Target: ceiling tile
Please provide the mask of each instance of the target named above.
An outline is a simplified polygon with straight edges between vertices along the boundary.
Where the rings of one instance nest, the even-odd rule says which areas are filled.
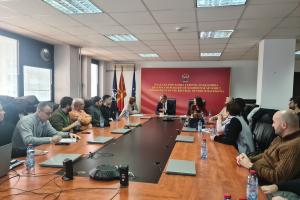
[[[128,34],[129,32],[121,26],[103,26],[96,24],[94,25],[89,25],[90,28],[94,30],[98,33],[103,34]]]
[[[109,13],[118,12],[125,12],[142,11],[146,11],[146,9],[140,0],[100,0],[93,0],[93,1],[98,7],[104,11]]]
[[[261,38],[269,32],[272,30],[270,29],[265,29],[267,30],[261,29],[257,30],[251,29],[246,29],[244,30],[235,30],[232,35],[231,38],[246,38],[259,39]]]
[[[194,38],[190,39],[184,39],[186,40],[180,39],[172,39],[171,42],[175,45],[187,45],[194,44],[198,44],[198,40],[197,38]]]
[[[294,38],[295,37],[299,35],[300,35],[300,28],[288,28],[290,29],[282,28],[276,28],[278,29],[274,29],[269,35],[274,35],[272,36],[276,35],[285,36],[290,36]]]
[[[166,10],[162,11],[153,11],[152,13],[154,17],[160,24],[177,23],[187,23],[196,22],[195,14],[195,10]]]
[[[133,12],[129,13],[111,13],[111,16],[119,22],[120,24],[125,25],[141,25],[152,24],[156,24],[151,16],[151,15],[146,12]]]
[[[190,9],[190,10],[194,9],[194,1],[192,0],[144,0],[145,3],[147,7],[151,10],[181,10]]]
[[[231,20],[235,20],[239,19],[241,15],[244,8],[244,6],[231,6],[233,7],[228,7],[210,8],[198,8],[197,11],[198,21],[218,21]]]
[[[291,12],[298,4],[296,3],[285,3],[283,4],[279,4],[255,5],[251,5],[247,6],[245,11],[243,15],[243,19],[251,19],[270,18],[280,18],[285,16]]]
[[[17,12],[14,11],[3,6],[2,7],[0,3],[0,21],[1,19],[1,18],[12,17],[17,15]]]
[[[248,5],[259,4],[271,4],[278,3],[282,3],[282,0],[248,0],[247,3]],[[286,0],[283,2],[299,2],[299,0]]]
[[[168,39],[164,36],[166,35],[160,34],[136,34],[136,36],[140,39],[144,41],[159,40],[165,40]]]
[[[300,17],[300,7],[297,8],[297,9],[292,12],[291,16],[295,16]]]
[[[186,33],[180,32],[176,33],[167,33],[168,38],[173,39],[171,40],[179,39],[177,40],[181,39],[185,39],[188,40],[192,39],[196,40],[198,37],[198,32],[188,32]]]
[[[57,27],[74,26],[78,26],[82,25],[77,21],[70,17],[66,15],[59,14],[54,17],[52,16],[34,16],[34,18],[46,24],[48,24]]]
[[[12,0],[14,1],[8,0],[10,1],[1,1],[0,5],[6,6],[7,7],[19,13],[27,15],[50,15],[54,16],[58,14],[62,14],[62,13],[52,7],[40,0],[41,1],[31,0]]]
[[[217,21],[203,22],[199,22],[199,31],[203,31],[216,30],[229,30],[234,29],[237,23],[237,20],[227,20],[229,21],[223,20],[225,21]]]
[[[147,34],[156,33],[161,33],[161,32],[160,28],[156,25],[155,24],[151,25],[129,25],[125,27],[131,32],[134,33],[149,33]]]
[[[194,32],[198,31],[197,28],[196,23],[177,23],[173,24],[160,24],[161,27],[165,33],[169,33],[182,32]],[[181,31],[177,31],[176,28],[178,27],[183,29]]]
[[[83,24],[89,25],[93,25],[106,26],[119,25],[118,23],[113,20],[110,16],[104,13],[100,13],[98,14],[88,14],[74,15],[70,15],[72,18],[78,21]]]
[[[170,42],[167,40],[153,40],[149,41],[144,41],[144,43],[150,46],[163,46],[170,45]]]
[[[237,27],[237,29],[270,29],[272,28],[279,23],[282,19],[280,18],[273,18],[269,19],[241,19],[238,24]]]
[[[284,20],[282,23],[281,22],[277,28],[293,28],[300,27],[300,17],[289,17],[285,19]]]

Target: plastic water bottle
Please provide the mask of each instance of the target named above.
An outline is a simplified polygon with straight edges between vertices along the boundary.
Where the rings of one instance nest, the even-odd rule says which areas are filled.
[[[224,194],[224,200],[231,200],[231,195],[229,194]]]
[[[119,114],[117,110],[115,116],[116,121],[120,120],[119,119]]]
[[[254,170],[250,170],[250,174],[248,175],[247,186],[247,200],[257,200],[258,198],[258,179],[256,173],[256,171]]]
[[[207,143],[205,137],[203,140],[202,138],[201,147],[201,158],[202,160],[206,160],[207,158]]]
[[[198,122],[198,129],[197,129],[200,134],[202,131],[202,123],[201,118]]]
[[[35,153],[34,148],[32,144],[30,144],[27,146],[27,150],[26,163],[25,162],[27,171],[29,174],[34,174],[35,172],[35,155],[34,155]]]
[[[130,124],[129,113],[128,109],[127,111],[126,109],[124,116],[125,114],[126,123],[129,124]]]
[[[99,123],[101,129],[102,128],[105,126],[104,118],[102,114],[100,116],[100,125]]]

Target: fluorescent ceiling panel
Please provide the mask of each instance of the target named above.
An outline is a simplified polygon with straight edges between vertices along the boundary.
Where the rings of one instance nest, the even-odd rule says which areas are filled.
[[[64,13],[69,14],[87,14],[102,13],[102,10],[101,10],[90,1],[88,0],[41,0],[44,2],[48,4],[58,10]]]
[[[246,0],[197,0],[197,6],[198,8],[205,7],[216,7],[233,6],[244,5],[246,4]]]

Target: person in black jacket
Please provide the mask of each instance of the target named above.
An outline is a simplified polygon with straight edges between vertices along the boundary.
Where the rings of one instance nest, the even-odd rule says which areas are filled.
[[[290,109],[294,110],[294,111],[297,115],[299,119],[299,124],[300,122],[300,96],[296,96],[298,97],[294,97],[290,98],[289,107]]]
[[[167,96],[165,94],[160,97],[160,101],[158,103],[156,107],[156,114],[162,113],[166,115],[175,115],[176,113],[175,109],[173,104],[169,102]]]
[[[103,101],[103,103],[101,107],[100,106],[100,110],[104,119],[104,126],[110,126],[109,121],[110,123],[111,113],[111,109],[112,97],[109,95],[104,95],[102,99]]]
[[[0,105],[0,146],[2,146],[11,143],[13,133],[14,129],[14,128],[13,124],[6,120],[5,119],[5,112],[1,104]]]
[[[300,198],[300,179],[297,179],[293,180],[281,182],[280,183],[261,187],[262,190],[265,194],[269,194],[269,196],[279,196],[285,199],[294,200],[292,199],[299,200]]]
[[[100,118],[103,117],[101,111],[101,109],[100,109],[103,103],[101,98],[98,96],[96,96],[92,98],[92,105],[88,107],[86,111],[88,111],[86,112],[92,116],[92,125],[96,127],[99,127],[100,125]]]

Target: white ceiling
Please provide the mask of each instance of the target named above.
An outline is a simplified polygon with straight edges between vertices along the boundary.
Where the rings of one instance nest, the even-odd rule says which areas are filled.
[[[185,61],[208,60],[232,60],[257,59],[259,41],[268,38],[298,38],[297,49],[300,49],[300,0],[248,0],[246,6],[237,6],[217,8],[195,8],[195,0],[91,0],[105,13],[97,14],[73,15],[66,15],[49,6],[40,0],[0,0],[0,28],[19,33],[37,39],[54,44],[69,44],[81,47],[83,52],[96,58],[107,60],[128,61],[156,60],[161,61]],[[199,31],[233,29],[235,30],[230,39],[219,39],[199,40]],[[106,38],[103,34],[126,34],[127,32],[134,35],[140,40],[136,42],[126,42],[116,43]],[[221,51],[223,55],[219,58],[200,58],[200,52],[214,52]],[[139,53],[157,53],[161,57],[157,58],[144,59],[138,56]],[[176,31],[176,27],[184,27],[181,32]]]

